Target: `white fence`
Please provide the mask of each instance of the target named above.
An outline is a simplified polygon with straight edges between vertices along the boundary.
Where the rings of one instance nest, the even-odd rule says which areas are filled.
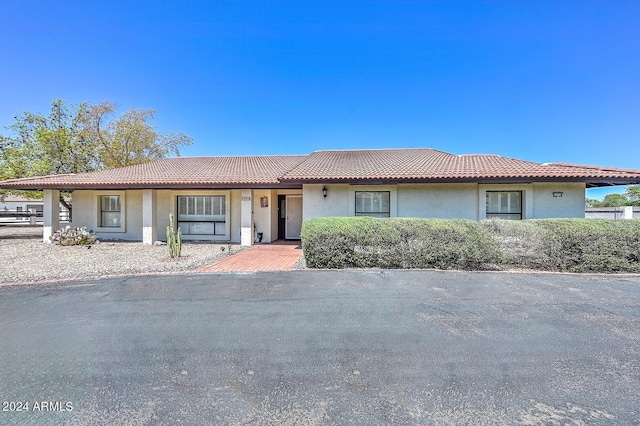
[[[0,210],[0,224],[41,224],[43,221],[43,215],[42,211],[38,211],[28,212],[16,210]],[[58,213],[60,214],[59,218],[60,222],[69,222],[69,210],[65,210]]]
[[[640,206],[626,206],[624,207],[587,207],[585,213],[585,218],[612,219],[640,219]]]

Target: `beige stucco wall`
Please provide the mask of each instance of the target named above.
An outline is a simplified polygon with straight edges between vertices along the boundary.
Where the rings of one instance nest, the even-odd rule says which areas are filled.
[[[485,184],[467,183],[465,184],[409,184],[387,185],[348,185],[344,184],[326,185],[328,194],[325,199],[322,195],[322,185],[316,184],[304,185],[304,218],[339,216],[355,216],[355,192],[369,190],[390,191],[391,217],[454,218],[476,220],[486,218],[486,191],[523,191],[523,215],[525,219],[558,217],[563,218],[584,218],[585,184],[579,183],[494,184]],[[562,197],[553,197],[553,192],[563,192]]]
[[[254,215],[255,230],[256,234],[260,232],[263,233],[263,237],[262,242],[264,243],[272,241],[272,227],[271,214],[273,201],[272,192],[271,190],[253,190],[253,203],[252,203]],[[261,207],[261,198],[266,198],[268,205],[265,207]]]
[[[85,226],[95,232],[102,239],[142,240],[142,190],[112,191],[102,191],[78,190],[73,192],[73,226]],[[166,228],[169,224],[169,214],[173,212],[176,221],[176,196],[181,195],[215,195],[222,194],[227,195],[227,226],[229,230],[229,237],[215,237],[219,240],[236,242],[240,242],[240,205],[241,199],[240,190],[223,191],[203,190],[176,191],[171,190],[158,190],[156,199],[157,219],[157,240],[166,240]],[[107,229],[98,227],[99,207],[99,195],[119,195],[123,197],[125,213],[124,218],[124,225],[122,229]],[[208,237],[188,236],[184,239],[205,239]]]
[[[533,217],[538,219],[547,218],[585,218],[585,193],[586,187],[584,183],[566,183],[562,184],[546,183],[533,183]],[[562,197],[556,197],[553,196],[553,192],[562,192]]]
[[[349,185],[345,184],[327,185],[327,198],[323,197],[322,190],[323,185],[304,185],[303,190],[253,190],[252,202],[256,231],[264,233],[263,242],[276,241],[278,233],[278,210],[277,199],[279,194],[303,194],[303,219],[333,216],[355,216],[355,191],[379,190],[390,191],[391,217],[460,218],[476,220],[485,218],[486,190],[523,191],[523,215],[525,219],[560,217],[569,218],[584,218],[585,183],[536,183],[531,184],[426,184],[372,185]],[[84,226],[95,231],[101,239],[142,240],[142,190],[110,191],[79,190],[73,193],[73,226]],[[227,219],[228,235],[218,240],[240,242],[241,190],[215,191],[211,190],[176,191],[172,190],[157,190],[157,238],[164,241],[169,213],[176,215],[176,196],[181,195],[210,195],[227,194]],[[99,228],[98,223],[100,195],[121,195],[124,201],[124,226],[120,229]],[[269,207],[260,207],[260,197],[268,197]],[[554,197],[553,192],[562,192],[562,197]]]
[[[585,214],[585,191],[586,187],[584,183],[533,183],[531,184],[505,184],[495,185],[491,184],[479,185],[480,189],[479,194],[479,219],[485,219],[486,199],[486,191],[504,190],[505,191],[523,191],[523,219],[563,218],[584,218]],[[556,197],[553,196],[553,192],[562,192],[562,197]]]
[[[327,189],[327,198],[323,197],[322,190],[324,185],[312,184],[303,185],[303,220],[315,217],[353,216],[353,212],[349,213],[349,191],[350,185],[336,184],[338,185],[326,185]]]
[[[74,191],[72,196],[73,210],[73,217],[72,226],[85,226],[96,233],[98,237],[103,239],[142,240],[142,190],[112,191],[100,191],[82,190],[80,191]],[[117,229],[103,228],[99,227],[98,219],[99,215],[99,195],[121,195],[123,202],[124,214],[123,226]]]
[[[465,219],[478,220],[478,184],[398,184],[398,217],[404,217]]]
[[[355,216],[355,191],[390,191],[390,217],[425,217],[477,219],[477,184],[452,185],[448,184],[411,184],[389,185],[351,185],[345,184],[327,185],[327,197],[323,198],[322,191],[324,185],[308,184],[303,187],[304,218],[340,216]]]

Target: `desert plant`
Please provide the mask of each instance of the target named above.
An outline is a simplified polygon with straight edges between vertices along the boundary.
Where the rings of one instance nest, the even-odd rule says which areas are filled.
[[[66,246],[73,245],[89,245],[95,243],[97,240],[97,236],[90,231],[87,230],[86,227],[72,227],[68,225],[66,227],[54,232],[54,233],[50,238],[51,241],[60,245]]]
[[[174,227],[173,214],[169,214],[169,221],[171,223],[167,227],[166,236],[167,234],[167,245],[169,249],[169,254],[171,258],[181,257],[181,248],[182,244],[181,237],[181,229],[182,228],[178,227],[177,232]]]

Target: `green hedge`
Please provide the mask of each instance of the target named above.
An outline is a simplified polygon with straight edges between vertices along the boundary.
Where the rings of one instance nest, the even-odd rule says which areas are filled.
[[[519,265],[536,269],[575,272],[640,272],[640,220],[568,219],[541,219],[525,221],[485,221],[484,225],[492,229],[496,239],[501,243],[501,250],[504,254],[506,265]]]
[[[402,218],[383,219],[366,217],[318,218],[304,221],[302,232],[302,244],[307,266],[315,268],[346,268],[350,267],[468,269],[506,269],[517,267],[546,270],[578,272],[640,272],[640,221],[634,220],[619,221],[595,219],[554,219],[519,221],[486,220],[480,221]]]
[[[402,268],[481,269],[485,264],[498,262],[499,256],[499,246],[486,228],[480,226],[478,222],[459,220],[429,220],[410,218],[383,219],[367,217],[318,218],[304,221],[302,231],[302,245],[307,266],[318,268],[371,267],[384,268]]]

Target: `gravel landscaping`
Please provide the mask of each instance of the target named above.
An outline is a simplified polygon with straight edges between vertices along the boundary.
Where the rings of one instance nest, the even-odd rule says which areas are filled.
[[[50,279],[85,277],[137,273],[183,271],[193,270],[242,250],[238,244],[183,243],[182,258],[170,259],[166,245],[152,246],[140,242],[102,241],[90,246],[63,246],[42,243],[42,226],[0,225],[0,283],[40,281]]]

